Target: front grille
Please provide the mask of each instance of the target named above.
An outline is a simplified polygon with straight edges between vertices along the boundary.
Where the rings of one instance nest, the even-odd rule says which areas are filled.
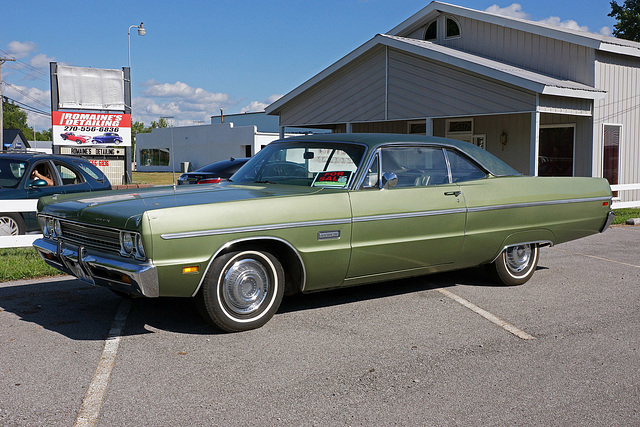
[[[120,235],[118,230],[104,228],[90,225],[86,225],[62,220],[60,221],[62,232],[62,240],[74,243],[78,245],[93,247],[102,250],[113,252],[120,252]]]

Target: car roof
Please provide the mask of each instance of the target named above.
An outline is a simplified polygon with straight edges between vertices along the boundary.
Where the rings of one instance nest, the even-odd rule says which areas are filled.
[[[275,143],[280,142],[308,141],[357,143],[366,145],[371,150],[383,145],[393,143],[420,143],[448,147],[460,150],[472,158],[484,167],[494,176],[521,175],[521,173],[517,171],[489,152],[473,144],[458,140],[433,136],[402,134],[345,133],[341,134],[320,134],[296,136],[275,141]]]
[[[32,161],[44,159],[63,160],[68,162],[74,160],[87,161],[84,158],[76,156],[62,155],[58,154],[38,153],[30,152],[32,153],[8,152],[0,152],[0,158],[9,158],[24,161]]]

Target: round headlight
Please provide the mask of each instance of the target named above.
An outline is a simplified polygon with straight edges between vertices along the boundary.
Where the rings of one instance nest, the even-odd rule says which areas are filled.
[[[137,234],[136,243],[136,249],[138,257],[143,258],[145,258],[146,257],[144,249],[142,240],[142,236],[138,235]]]
[[[123,232],[121,235],[121,239],[122,247],[125,253],[130,254],[132,253],[134,245],[133,240],[132,234],[127,232]]]
[[[53,228],[54,236],[57,237],[61,237],[62,235],[61,225],[59,220],[58,219],[54,219],[54,230]]]

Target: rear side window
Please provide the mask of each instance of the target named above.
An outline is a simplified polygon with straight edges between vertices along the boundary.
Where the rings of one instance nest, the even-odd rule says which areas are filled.
[[[16,188],[22,179],[25,173],[27,166],[26,162],[16,160],[8,159],[0,159],[0,188]]]
[[[452,180],[454,183],[459,182],[476,180],[485,178],[488,174],[471,160],[465,156],[453,150],[447,150],[447,156],[449,161],[451,172]]]
[[[70,168],[70,165],[65,164],[61,162],[54,161],[54,163],[62,181],[62,185],[73,185],[82,183],[84,180],[81,174],[74,170]]]
[[[96,167],[90,163],[78,162],[74,162],[74,164],[92,178],[98,181],[104,181],[106,178],[104,174]]]

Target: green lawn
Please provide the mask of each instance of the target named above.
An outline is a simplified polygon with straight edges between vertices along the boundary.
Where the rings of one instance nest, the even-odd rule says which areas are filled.
[[[132,172],[132,180],[134,184],[142,184],[165,185],[173,185],[173,174],[170,172]],[[180,174],[179,172],[175,174],[176,179]]]
[[[38,255],[34,248],[8,248],[4,249],[0,249],[0,282],[41,277],[47,276],[62,275],[59,271],[48,266]]]

